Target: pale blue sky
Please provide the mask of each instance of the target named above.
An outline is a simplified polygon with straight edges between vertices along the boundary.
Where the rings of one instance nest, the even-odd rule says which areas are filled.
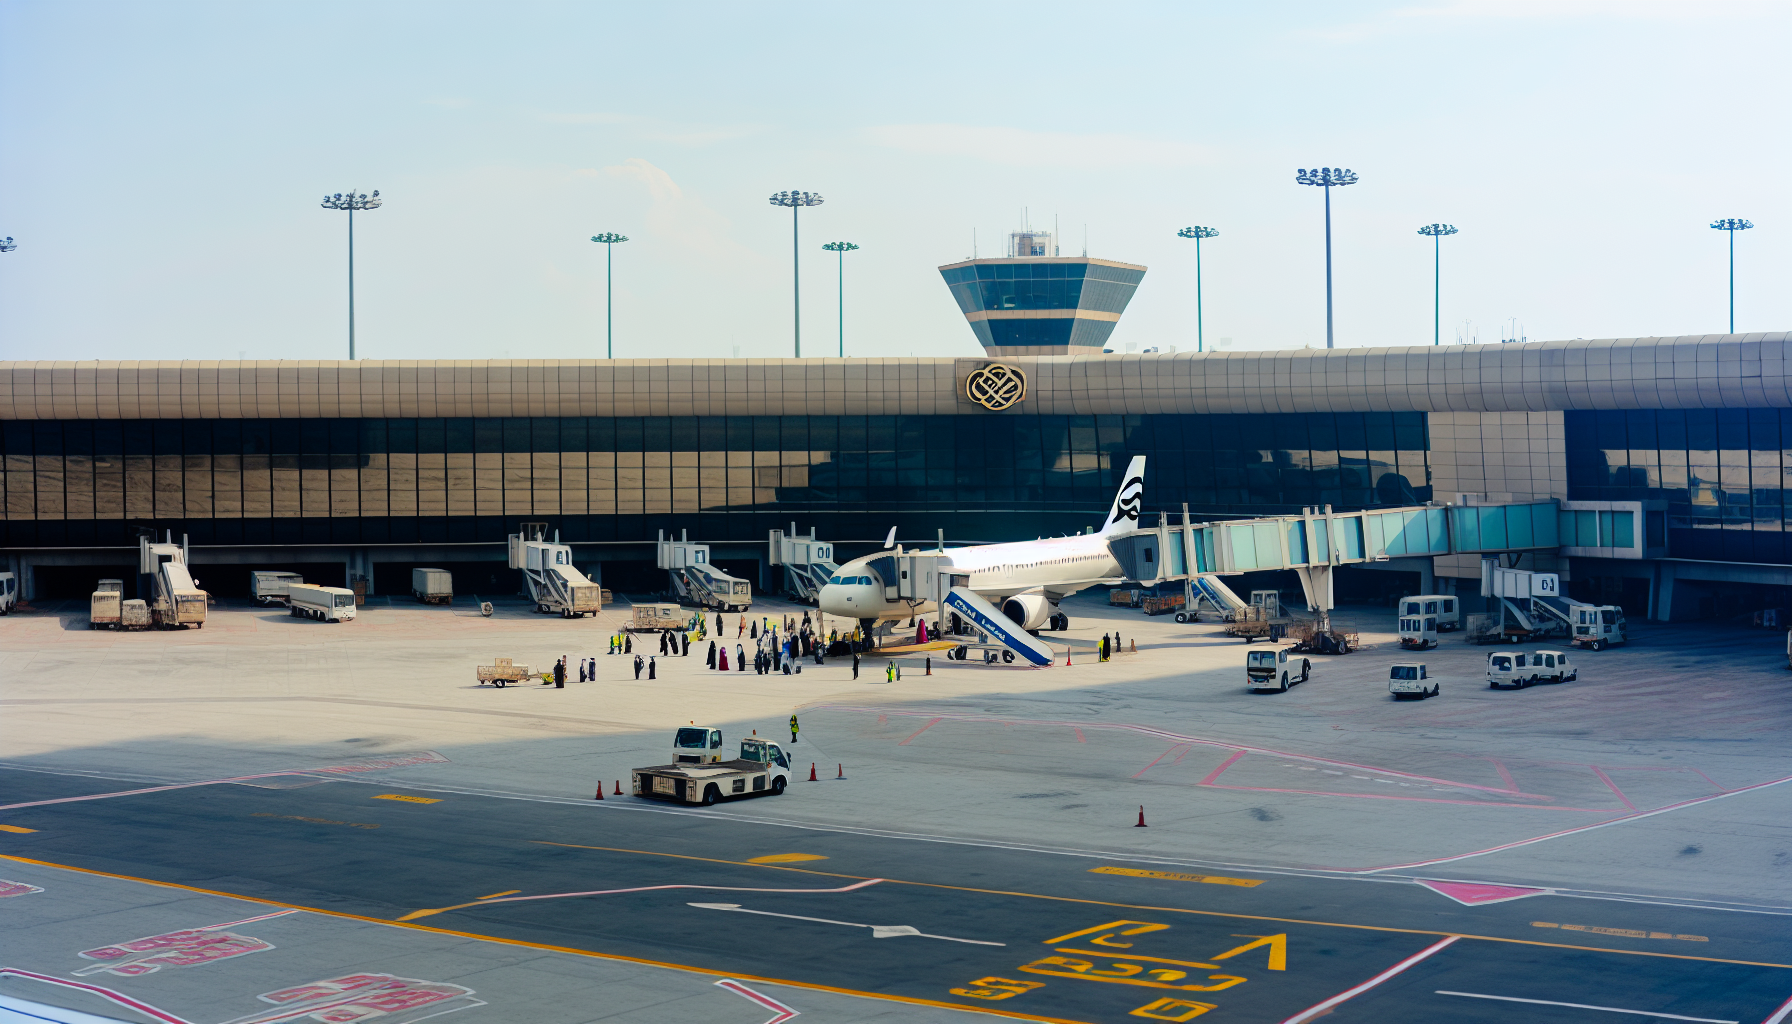
[[[1112,342],[1193,347],[1193,248],[1174,231],[1193,222],[1222,231],[1204,246],[1207,337],[1250,349],[1324,344],[1321,194],[1293,183],[1297,166],[1352,166],[1362,183],[1333,194],[1339,346],[1418,344],[1431,341],[1431,244],[1414,230],[1437,220],[1462,229],[1444,242],[1443,322],[1447,342],[1466,320],[1488,342],[1515,316],[1532,339],[1713,333],[1726,329],[1724,235],[1705,226],[1716,217],[1750,217],[1759,227],[1738,237],[1737,329],[1785,330],[1792,321],[1789,107],[1782,66],[1792,35],[1792,3],[1701,2],[1131,3],[123,3],[0,1],[0,231],[20,248],[0,257],[0,358],[338,358],[346,352],[344,216],[317,207],[324,192],[382,189],[388,205],[357,220],[359,354],[366,358],[586,357],[603,354],[603,249],[589,235],[617,230],[617,356],[790,355],[790,215],[765,201],[782,188],[822,192],[827,204],[803,215],[804,350],[831,355],[836,346],[834,238],[863,246],[847,258],[848,355],[954,355],[979,351],[935,268],[969,255],[973,228],[990,256],[1028,207],[1035,227],[1060,220],[1065,254],[1089,253],[1151,267]]]

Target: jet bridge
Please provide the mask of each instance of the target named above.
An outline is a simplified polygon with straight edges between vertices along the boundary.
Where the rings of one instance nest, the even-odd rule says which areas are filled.
[[[1180,524],[1172,525],[1167,514],[1161,514],[1158,526],[1117,533],[1108,547],[1128,578],[1147,584],[1185,579],[1203,597],[1209,589],[1229,593],[1213,576],[1250,571],[1293,569],[1321,628],[1329,628],[1329,611],[1335,606],[1333,572],[1340,565],[1372,563],[1398,557],[1426,557],[1449,554],[1541,550],[1556,551],[1560,546],[1556,500],[1498,505],[1426,506],[1335,512],[1328,506],[1307,508],[1299,515],[1194,524],[1185,505]]]
[[[769,530],[769,564],[784,567],[787,592],[797,601],[813,605],[818,603],[820,590],[838,570],[832,543],[817,540],[813,526],[807,538],[798,535],[794,521],[788,534],[782,530]]]
[[[710,545],[688,541],[688,533],[682,531],[679,538],[668,537],[665,531],[659,531],[656,549],[657,566],[669,572],[674,592],[680,602],[714,610],[728,612],[743,612],[751,606],[751,583],[731,576],[710,563]]]
[[[566,618],[578,618],[601,611],[601,589],[574,567],[570,545],[561,543],[556,530],[552,541],[546,540],[546,523],[523,523],[518,534],[509,535],[508,562],[510,568],[523,570],[528,593],[538,612],[546,613],[555,612]]]

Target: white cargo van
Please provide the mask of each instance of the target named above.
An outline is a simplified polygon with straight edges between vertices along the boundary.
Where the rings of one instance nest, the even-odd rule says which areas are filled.
[[[1424,664],[1397,664],[1390,667],[1389,691],[1397,699],[1406,699],[1410,697],[1423,698],[1436,695],[1440,692],[1438,684],[1428,678],[1427,669]]]
[[[9,614],[16,604],[18,597],[17,581],[13,572],[0,572],[0,615]]]
[[[348,621],[356,617],[355,591],[346,588],[328,587],[306,584],[296,584],[288,588],[288,600],[292,615],[333,622]]]
[[[1291,657],[1289,647],[1275,650],[1252,650],[1247,652],[1247,689],[1252,691],[1273,690],[1284,693],[1293,683],[1305,682],[1310,676],[1310,661],[1303,657]]]
[[[1530,669],[1536,682],[1559,683],[1577,680],[1578,673],[1568,654],[1564,652],[1546,649],[1534,651],[1530,654]]]
[[[1621,607],[1614,606],[1589,606],[1575,603],[1570,605],[1569,614],[1572,619],[1572,646],[1589,648],[1597,652],[1609,646],[1627,643],[1626,621]]]
[[[1438,646],[1438,624],[1436,615],[1401,615],[1398,625],[1400,646],[1404,649],[1413,650],[1427,650]]]
[[[1436,632],[1450,632],[1461,628],[1460,602],[1458,598],[1448,595],[1418,595],[1402,598],[1399,603],[1399,615],[1404,616],[1416,616],[1427,615],[1436,617]]]
[[[304,580],[300,574],[281,571],[251,571],[251,587],[252,595],[257,602],[263,605],[286,603],[289,589],[293,584],[303,584]]]

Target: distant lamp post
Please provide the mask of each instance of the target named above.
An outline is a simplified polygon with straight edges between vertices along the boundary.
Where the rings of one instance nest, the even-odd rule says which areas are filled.
[[[1326,300],[1327,306],[1327,349],[1334,348],[1332,257],[1329,192],[1331,187],[1341,187],[1358,183],[1359,177],[1353,170],[1342,168],[1319,168],[1315,169],[1298,169],[1297,182],[1304,185],[1323,187],[1325,191]]]
[[[1441,268],[1440,241],[1441,237],[1458,233],[1458,229],[1452,225],[1433,223],[1417,229],[1419,234],[1432,237],[1434,241],[1434,346],[1441,344],[1441,321],[1440,317],[1441,285]]]
[[[769,204],[792,209],[793,217],[793,330],[795,357],[801,358],[800,335],[800,271],[798,216],[801,208],[821,205],[825,201],[820,194],[801,191],[787,191],[773,194],[769,199]]]
[[[1753,223],[1745,219],[1725,218],[1710,223],[1710,228],[1726,231],[1729,239],[1729,333],[1735,333],[1734,322],[1734,240],[1736,232],[1753,228]]]
[[[352,190],[346,194],[325,195],[321,206],[326,209],[341,210],[349,212],[348,230],[349,360],[355,360],[354,265],[353,214],[357,211],[368,211],[382,206],[379,190],[374,190],[371,195],[357,194]]]
[[[1178,230],[1178,237],[1195,239],[1196,245],[1197,323],[1197,352],[1204,352],[1204,336],[1202,302],[1201,267],[1201,240],[1217,236],[1219,232],[1215,229],[1203,226],[1191,226]]]
[[[0,252],[10,252],[16,249],[17,245],[11,236],[7,236],[3,241],[0,241]]]
[[[838,253],[838,295],[837,302],[839,310],[839,356],[844,358],[843,269],[843,260],[845,252],[860,249],[858,245],[843,241],[839,241],[823,244],[822,249],[832,251]]]
[[[628,237],[620,234],[607,232],[591,237],[591,242],[605,244],[606,248],[606,358],[613,358],[613,288],[612,284],[613,258],[613,244],[628,242]]]

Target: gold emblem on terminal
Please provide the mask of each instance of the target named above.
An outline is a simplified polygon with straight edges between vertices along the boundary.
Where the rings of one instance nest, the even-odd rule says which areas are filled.
[[[967,399],[991,411],[997,412],[1012,408],[1026,397],[1026,377],[1018,368],[992,363],[969,374],[964,385]]]

